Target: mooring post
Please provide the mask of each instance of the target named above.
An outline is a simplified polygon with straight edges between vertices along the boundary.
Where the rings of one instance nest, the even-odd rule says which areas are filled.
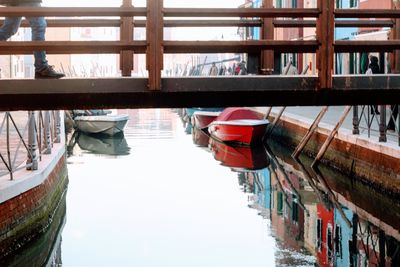
[[[387,129],[386,118],[386,106],[382,105],[380,111],[379,131],[380,135],[379,136],[379,142],[387,142],[387,137],[386,133]]]
[[[163,0],[147,0],[147,9],[146,30],[147,40],[146,63],[146,67],[148,71],[149,75],[149,86],[148,84],[150,90],[161,90],[161,72],[163,68],[163,32],[164,28],[163,17]]]
[[[320,46],[317,52],[317,64],[319,83],[319,89],[323,89],[332,88],[333,82],[332,71],[333,73],[334,51],[334,20],[335,0],[318,0],[318,8],[320,12],[317,23],[317,39],[320,44]]]
[[[274,54],[273,50],[263,50],[261,54],[261,73],[264,74],[269,74],[273,72],[274,70]],[[266,40],[274,40],[274,31],[273,18],[263,18],[262,22],[261,33],[261,39]],[[263,0],[262,7],[263,8],[273,8],[273,0]]]
[[[60,143],[61,141],[61,115],[59,110],[58,110],[54,112],[55,128],[55,143]]]
[[[45,154],[51,154],[51,153],[52,147],[51,149],[52,143],[51,129],[50,116],[50,111],[45,111],[44,120],[44,132],[45,150],[42,152]]]
[[[133,58],[134,54],[133,51],[121,51],[120,54],[120,68],[122,76],[127,77],[131,76],[133,68]],[[133,29],[134,31],[133,22],[133,17],[121,17],[120,34],[120,40],[122,41],[126,41],[128,42],[133,40]],[[121,8],[128,7],[133,7],[132,2],[132,0],[123,0],[121,7]]]
[[[37,151],[38,147],[37,138],[36,126],[35,117],[35,112],[33,111],[29,111],[31,112],[28,112],[29,121],[28,132],[28,153],[27,166],[27,170],[37,170],[38,168],[38,160]]]
[[[356,105],[354,106],[353,107],[353,118],[352,122],[353,126],[353,131],[351,132],[355,135],[359,135],[360,134],[359,125],[359,119],[358,106]]]

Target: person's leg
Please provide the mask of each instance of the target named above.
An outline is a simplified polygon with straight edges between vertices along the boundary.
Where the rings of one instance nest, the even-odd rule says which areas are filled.
[[[35,78],[61,78],[65,76],[63,73],[56,72],[53,67],[48,65],[48,61],[47,60],[45,51],[34,51],[35,67]],[[32,30],[32,41],[45,41],[45,34],[47,25],[46,21],[44,17],[26,17],[29,22]],[[27,3],[22,6],[30,6],[39,7],[42,6],[38,3]]]
[[[44,41],[45,39],[45,34],[47,25],[46,21],[44,17],[26,17],[29,22],[32,32],[32,41]],[[46,68],[47,68],[48,64],[45,51],[34,51],[34,55],[35,63],[34,63],[36,71],[40,71]],[[32,3],[28,4],[24,4],[24,6],[29,6],[40,7],[40,3]]]
[[[4,22],[2,26],[0,28],[0,41],[5,41],[7,40],[17,32],[21,22],[21,17],[6,17]]]

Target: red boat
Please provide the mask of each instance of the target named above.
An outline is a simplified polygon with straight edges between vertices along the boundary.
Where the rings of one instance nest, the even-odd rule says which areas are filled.
[[[206,129],[209,125],[212,122],[222,113],[218,111],[195,111],[193,114],[192,118],[192,122],[193,126],[199,129]]]
[[[269,165],[269,158],[265,149],[263,145],[253,147],[237,146],[230,146],[226,144],[210,138],[210,142],[209,146],[216,160],[221,162],[222,165],[229,167],[237,171],[259,170],[264,168]]]
[[[195,144],[200,147],[204,147],[208,148],[209,141],[210,137],[206,132],[202,130],[197,128],[193,128],[192,135],[192,139],[194,143]]]
[[[261,115],[252,110],[244,108],[227,108],[209,125],[208,130],[211,136],[212,137],[220,141],[245,145],[251,145],[257,143],[261,143],[266,132],[269,121],[260,118]]]

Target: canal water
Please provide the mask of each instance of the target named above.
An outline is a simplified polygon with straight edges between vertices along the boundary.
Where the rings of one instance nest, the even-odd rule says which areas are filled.
[[[10,266],[22,266],[20,258],[26,258],[27,266],[251,266],[400,266],[400,205],[388,197],[378,193],[350,177],[323,167],[319,170],[313,170],[308,167],[311,163],[308,158],[301,158],[301,162],[294,161],[286,147],[273,142],[253,149],[232,147],[211,140],[204,134],[183,123],[177,113],[171,110],[119,110],[131,116],[124,135],[108,138],[81,134],[68,137],[68,161],[69,184],[66,196],[62,201],[52,226],[43,237],[11,257],[6,264]]]

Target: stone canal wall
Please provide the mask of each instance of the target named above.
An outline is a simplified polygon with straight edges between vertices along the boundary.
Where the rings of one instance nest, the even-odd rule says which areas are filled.
[[[396,142],[380,143],[374,137],[369,138],[365,135],[353,135],[351,130],[341,128],[324,155],[322,162],[350,176],[353,176],[381,191],[387,192],[399,196],[400,194],[400,148]],[[284,113],[279,122],[276,126],[270,138],[272,140],[293,148],[294,149],[305,135],[313,121],[312,119],[292,114]],[[303,151],[311,157],[315,157],[328,136],[332,130],[335,122],[331,124],[321,123]],[[272,112],[268,120],[273,121],[277,114]]]
[[[0,204],[0,258],[15,250],[35,237],[45,229],[51,223],[53,215],[59,204],[66,189],[68,181],[67,176],[67,172],[64,155],[62,156],[51,171],[43,183],[27,191]]]
[[[38,237],[52,222],[53,216],[65,194],[68,182],[64,144],[58,144],[55,153],[49,155],[45,155],[46,159],[42,160],[41,167],[38,171],[31,172],[27,171],[23,171],[14,178],[14,181],[2,181],[0,188],[0,259],[10,253],[16,250],[28,242]],[[6,182],[7,186],[3,186]]]

